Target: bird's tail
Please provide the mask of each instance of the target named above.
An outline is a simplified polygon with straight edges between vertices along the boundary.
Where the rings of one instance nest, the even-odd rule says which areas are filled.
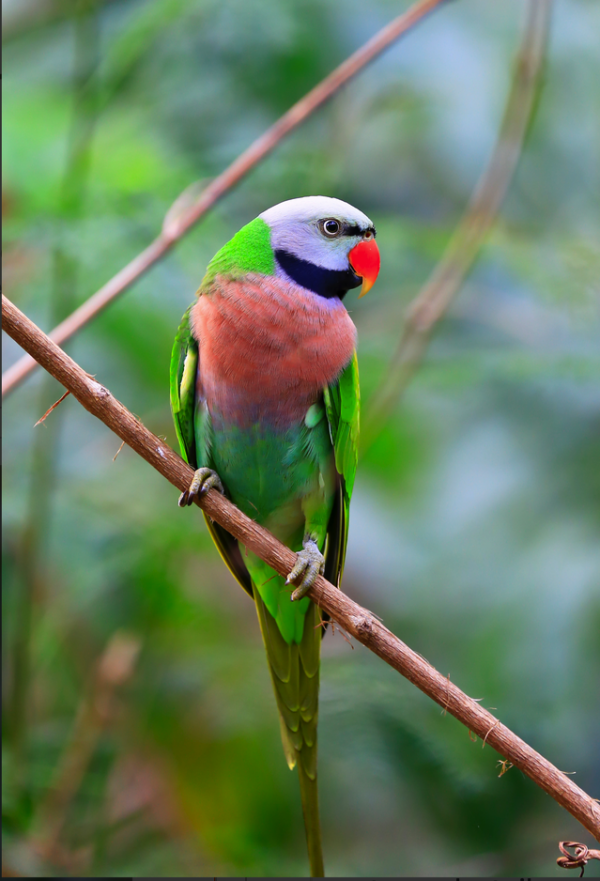
[[[286,759],[291,769],[297,764],[298,770],[311,877],[324,877],[324,872],[318,802],[317,773],[317,728],[321,632],[319,608],[310,602],[305,617],[302,638],[299,643],[286,643],[275,620],[269,612],[260,596],[258,590],[254,590],[258,616],[265,646],[280,717],[282,740]]]
[[[324,867],[319,813],[317,777],[311,778],[305,773],[302,763],[298,760],[298,770],[308,852],[311,877],[320,878],[324,877]]]

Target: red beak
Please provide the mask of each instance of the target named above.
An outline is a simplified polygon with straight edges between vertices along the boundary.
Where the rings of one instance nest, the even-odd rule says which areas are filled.
[[[364,239],[360,242],[349,252],[348,256],[351,267],[355,274],[363,278],[363,282],[359,298],[365,295],[373,286],[378,276],[380,267],[380,253],[374,238]]]

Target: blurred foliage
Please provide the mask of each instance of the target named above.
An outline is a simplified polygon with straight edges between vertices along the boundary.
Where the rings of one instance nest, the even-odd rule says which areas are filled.
[[[382,435],[364,455],[356,485],[345,589],[469,694],[474,695],[592,795],[600,795],[598,686],[600,667],[600,125],[600,7],[592,0],[557,0],[543,90],[519,168],[497,225],[418,373]],[[255,612],[218,559],[197,511],[177,510],[176,491],[125,447],[113,462],[119,441],[70,398],[35,430],[33,424],[61,391],[38,374],[6,401],[4,413],[3,652],[3,835],[6,866],[27,874],[154,875],[295,875],[307,872],[297,780],[286,768]],[[213,177],[284,110],[404,5],[385,1],[114,0],[110,2],[11,1],[5,4],[4,275],[6,294],[44,328],[94,291],[148,243],[176,195],[192,182]],[[297,195],[325,193],[353,202],[376,221],[383,262],[379,283],[367,299],[348,302],[359,331],[363,398],[367,400],[385,371],[399,335],[404,309],[436,263],[494,143],[525,3],[466,0],[445,7],[387,53],[274,152],[155,268],[67,346],[72,355],[156,432],[176,444],[167,401],[171,339],[211,256],[238,228],[269,205]],[[326,865],[330,874],[552,875],[559,839],[588,840],[580,825],[515,769],[499,777],[498,756],[366,650],[350,647],[337,632],[324,640],[320,726],[320,776]],[[48,807],[78,718],[97,692],[99,660],[119,632],[139,640],[140,656],[123,682],[115,683],[77,786],[64,803],[60,831],[48,850]],[[5,366],[20,354],[13,342],[5,340]]]

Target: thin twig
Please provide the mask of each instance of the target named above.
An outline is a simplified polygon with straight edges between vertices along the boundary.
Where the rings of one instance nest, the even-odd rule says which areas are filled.
[[[418,654],[403,643],[367,610],[357,604],[319,575],[309,592],[310,597],[346,631],[408,679],[432,699],[490,745],[510,763],[517,767],[575,817],[592,834],[600,839],[600,805],[557,768],[518,737],[487,710],[464,693]],[[97,417],[181,491],[188,488],[194,471],[169,446],[154,435],[103,386],[94,380],[3,295],[3,326],[7,333],[73,394],[86,409]],[[216,491],[210,490],[197,502],[201,508],[248,549],[256,554],[281,575],[287,575],[296,561],[296,555]]]
[[[172,247],[213,205],[276,147],[280,141],[303,122],[396,40],[415,26],[428,14],[448,0],[419,0],[411,8],[384,27],[293,106],[226,169],[206,187],[194,201],[174,216],[168,211],[169,222],[164,225],[160,235],[143,251],[49,334],[50,338],[61,346],[169,251]],[[36,361],[25,355],[4,372],[2,379],[2,397],[18,386],[36,366]]]
[[[47,409],[43,416],[38,419],[34,425],[36,427],[44,422],[51,412],[57,408],[65,399],[70,393],[68,389],[58,400]]]
[[[124,444],[125,446],[125,441],[122,441],[117,451],[113,457],[112,461],[114,462],[123,448]]]
[[[400,341],[387,372],[379,387],[373,395],[367,412],[361,445],[365,451],[377,437],[420,363],[435,327],[445,314],[461,287],[496,217],[517,166],[540,86],[548,34],[552,0],[530,0],[523,34],[514,64],[514,73],[497,140],[488,164],[478,182],[463,217],[452,236],[440,261],[424,286],[408,308]]]

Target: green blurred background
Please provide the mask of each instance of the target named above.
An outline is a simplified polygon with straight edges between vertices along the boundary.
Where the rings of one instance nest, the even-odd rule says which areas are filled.
[[[600,796],[600,210],[600,4],[594,0],[556,0],[541,95],[520,163],[496,226],[411,384],[359,466],[344,589],[560,768],[592,795]],[[222,565],[197,510],[179,510],[175,489],[126,447],[114,461],[120,441],[69,397],[40,427],[33,424],[62,391],[39,372],[5,401],[3,540],[3,828],[5,871],[51,875],[299,875],[308,871],[297,782],[284,763],[274,702],[253,606]],[[4,3],[4,292],[47,330],[150,243],[178,192],[215,176],[283,111],[407,4],[388,0],[251,0],[12,1]],[[434,268],[492,149],[507,93],[526,3],[462,0],[448,4],[373,64],[225,197],[172,252],[67,346],[69,352],[158,434],[176,446],[168,402],[169,356],[176,328],[213,253],[241,226],[271,204],[305,194],[333,194],[363,209],[377,225],[383,267],[377,286],[365,299],[347,298],[357,329],[365,406],[396,349],[406,307]],[[558,839],[592,840],[576,821],[514,768],[499,778],[498,756],[367,650],[349,645],[337,631],[324,640],[320,724],[320,782],[326,867],[330,875],[555,875]],[[4,336],[5,368],[21,354]]]

